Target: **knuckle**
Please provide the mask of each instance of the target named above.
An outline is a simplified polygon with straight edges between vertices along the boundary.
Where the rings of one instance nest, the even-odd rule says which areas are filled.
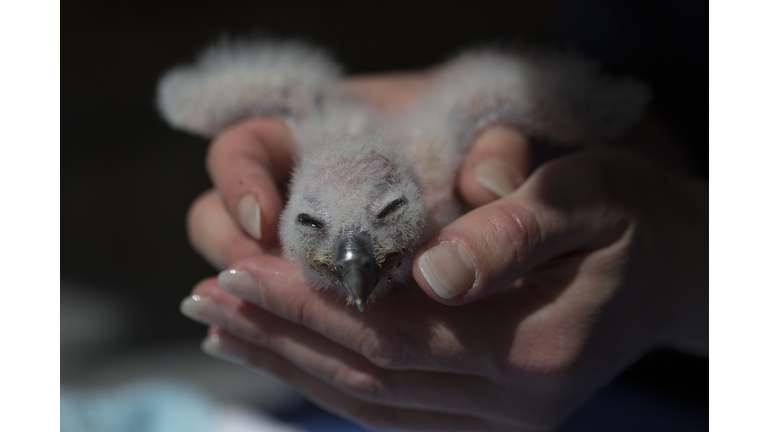
[[[228,151],[231,142],[228,138],[231,134],[231,130],[226,130],[211,142],[206,151],[205,160],[205,165],[208,173],[212,178],[219,161]]]
[[[361,352],[365,358],[372,362],[376,366],[387,369],[402,369],[410,367],[412,363],[406,353],[404,346],[405,336],[399,332],[391,329],[383,328],[381,329],[368,331],[364,337],[361,346]]]
[[[200,233],[204,230],[206,217],[210,211],[210,208],[215,204],[216,194],[211,190],[209,190],[196,197],[188,209],[186,216],[186,225],[187,233],[191,243],[195,246],[201,242]]]
[[[186,225],[186,231],[188,240],[193,249],[199,253],[204,249],[204,243],[200,228],[201,227],[200,220],[201,215],[199,207],[195,201],[187,212]]]
[[[265,371],[284,381],[294,385],[300,385],[300,380],[296,368],[279,356],[271,352],[266,351],[262,351],[260,355],[251,357],[251,367],[260,369]]]
[[[242,125],[232,127],[223,131],[208,147],[205,160],[208,173],[215,183],[219,183],[226,179],[237,179],[247,168],[256,167],[271,167],[274,163],[273,157],[255,132]]]
[[[310,308],[311,306],[309,301],[302,300],[297,302],[295,310],[296,311],[295,320],[296,323],[303,327],[310,328],[315,328],[314,323],[310,318],[312,316]]]
[[[391,391],[380,378],[375,375],[357,370],[346,368],[342,368],[335,378],[335,381],[350,394],[358,398],[369,402],[378,403],[386,401],[390,399]]]
[[[507,376],[521,376],[534,383],[549,386],[553,389],[562,388],[574,380],[579,360],[581,356],[581,349],[577,345],[566,341],[549,340],[536,343],[536,347],[531,347],[523,353],[518,352],[510,355],[502,366]]]
[[[485,215],[484,225],[491,228],[480,232],[484,235],[484,247],[493,258],[505,262],[512,258],[511,266],[518,264],[532,252],[540,237],[541,230],[537,221],[529,210],[520,204],[511,206],[493,206]],[[505,245],[499,249],[498,245]]]
[[[264,332],[259,326],[254,324],[250,317],[244,318],[237,315],[235,317],[229,316],[228,323],[226,329],[233,334],[250,342],[263,346],[274,346],[275,342],[268,332]]]

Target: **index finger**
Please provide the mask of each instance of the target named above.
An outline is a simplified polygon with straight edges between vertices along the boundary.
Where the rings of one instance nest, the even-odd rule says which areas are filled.
[[[258,240],[270,240],[276,237],[279,216],[283,208],[283,199],[280,192],[280,186],[286,182],[293,163],[295,144],[289,129],[283,120],[278,118],[256,118],[239,123],[225,130],[214,140],[209,149],[206,161],[208,172],[228,212],[249,235]]]

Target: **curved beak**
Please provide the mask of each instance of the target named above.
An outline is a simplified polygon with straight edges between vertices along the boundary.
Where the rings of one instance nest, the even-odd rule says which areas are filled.
[[[336,241],[333,258],[335,266],[340,276],[340,282],[344,285],[352,300],[360,311],[363,311],[367,300],[379,281],[380,270],[374,259],[373,241],[368,234],[355,230],[344,230]]]

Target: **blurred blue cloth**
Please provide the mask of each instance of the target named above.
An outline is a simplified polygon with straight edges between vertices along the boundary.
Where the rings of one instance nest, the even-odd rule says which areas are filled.
[[[213,415],[213,404],[204,394],[189,386],[169,381],[144,381],[110,390],[88,391],[60,388],[60,432],[210,432]]]

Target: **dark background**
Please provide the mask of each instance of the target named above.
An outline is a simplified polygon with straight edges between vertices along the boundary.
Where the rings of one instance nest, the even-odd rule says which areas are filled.
[[[653,109],[677,136],[688,174],[707,178],[708,112],[708,12],[706,3],[648,1],[636,4],[597,0],[492,2],[486,0],[461,2],[259,1],[181,2],[69,0],[61,9],[61,269],[63,297],[69,289],[81,295],[99,295],[114,298],[130,321],[109,355],[179,339],[202,338],[205,330],[177,313],[178,303],[199,280],[216,272],[192,251],[186,240],[184,220],[187,207],[197,195],[210,186],[203,164],[207,142],[166,128],[153,106],[156,80],[169,67],[191,60],[202,47],[222,34],[235,35],[264,34],[280,37],[296,37],[324,46],[343,62],[350,74],[423,67],[439,62],[464,47],[483,42],[528,41],[572,49],[603,60],[609,70],[636,75],[652,84],[655,94]],[[660,350],[620,377],[702,410],[706,410],[708,361]],[[62,324],[70,318],[62,313]]]

